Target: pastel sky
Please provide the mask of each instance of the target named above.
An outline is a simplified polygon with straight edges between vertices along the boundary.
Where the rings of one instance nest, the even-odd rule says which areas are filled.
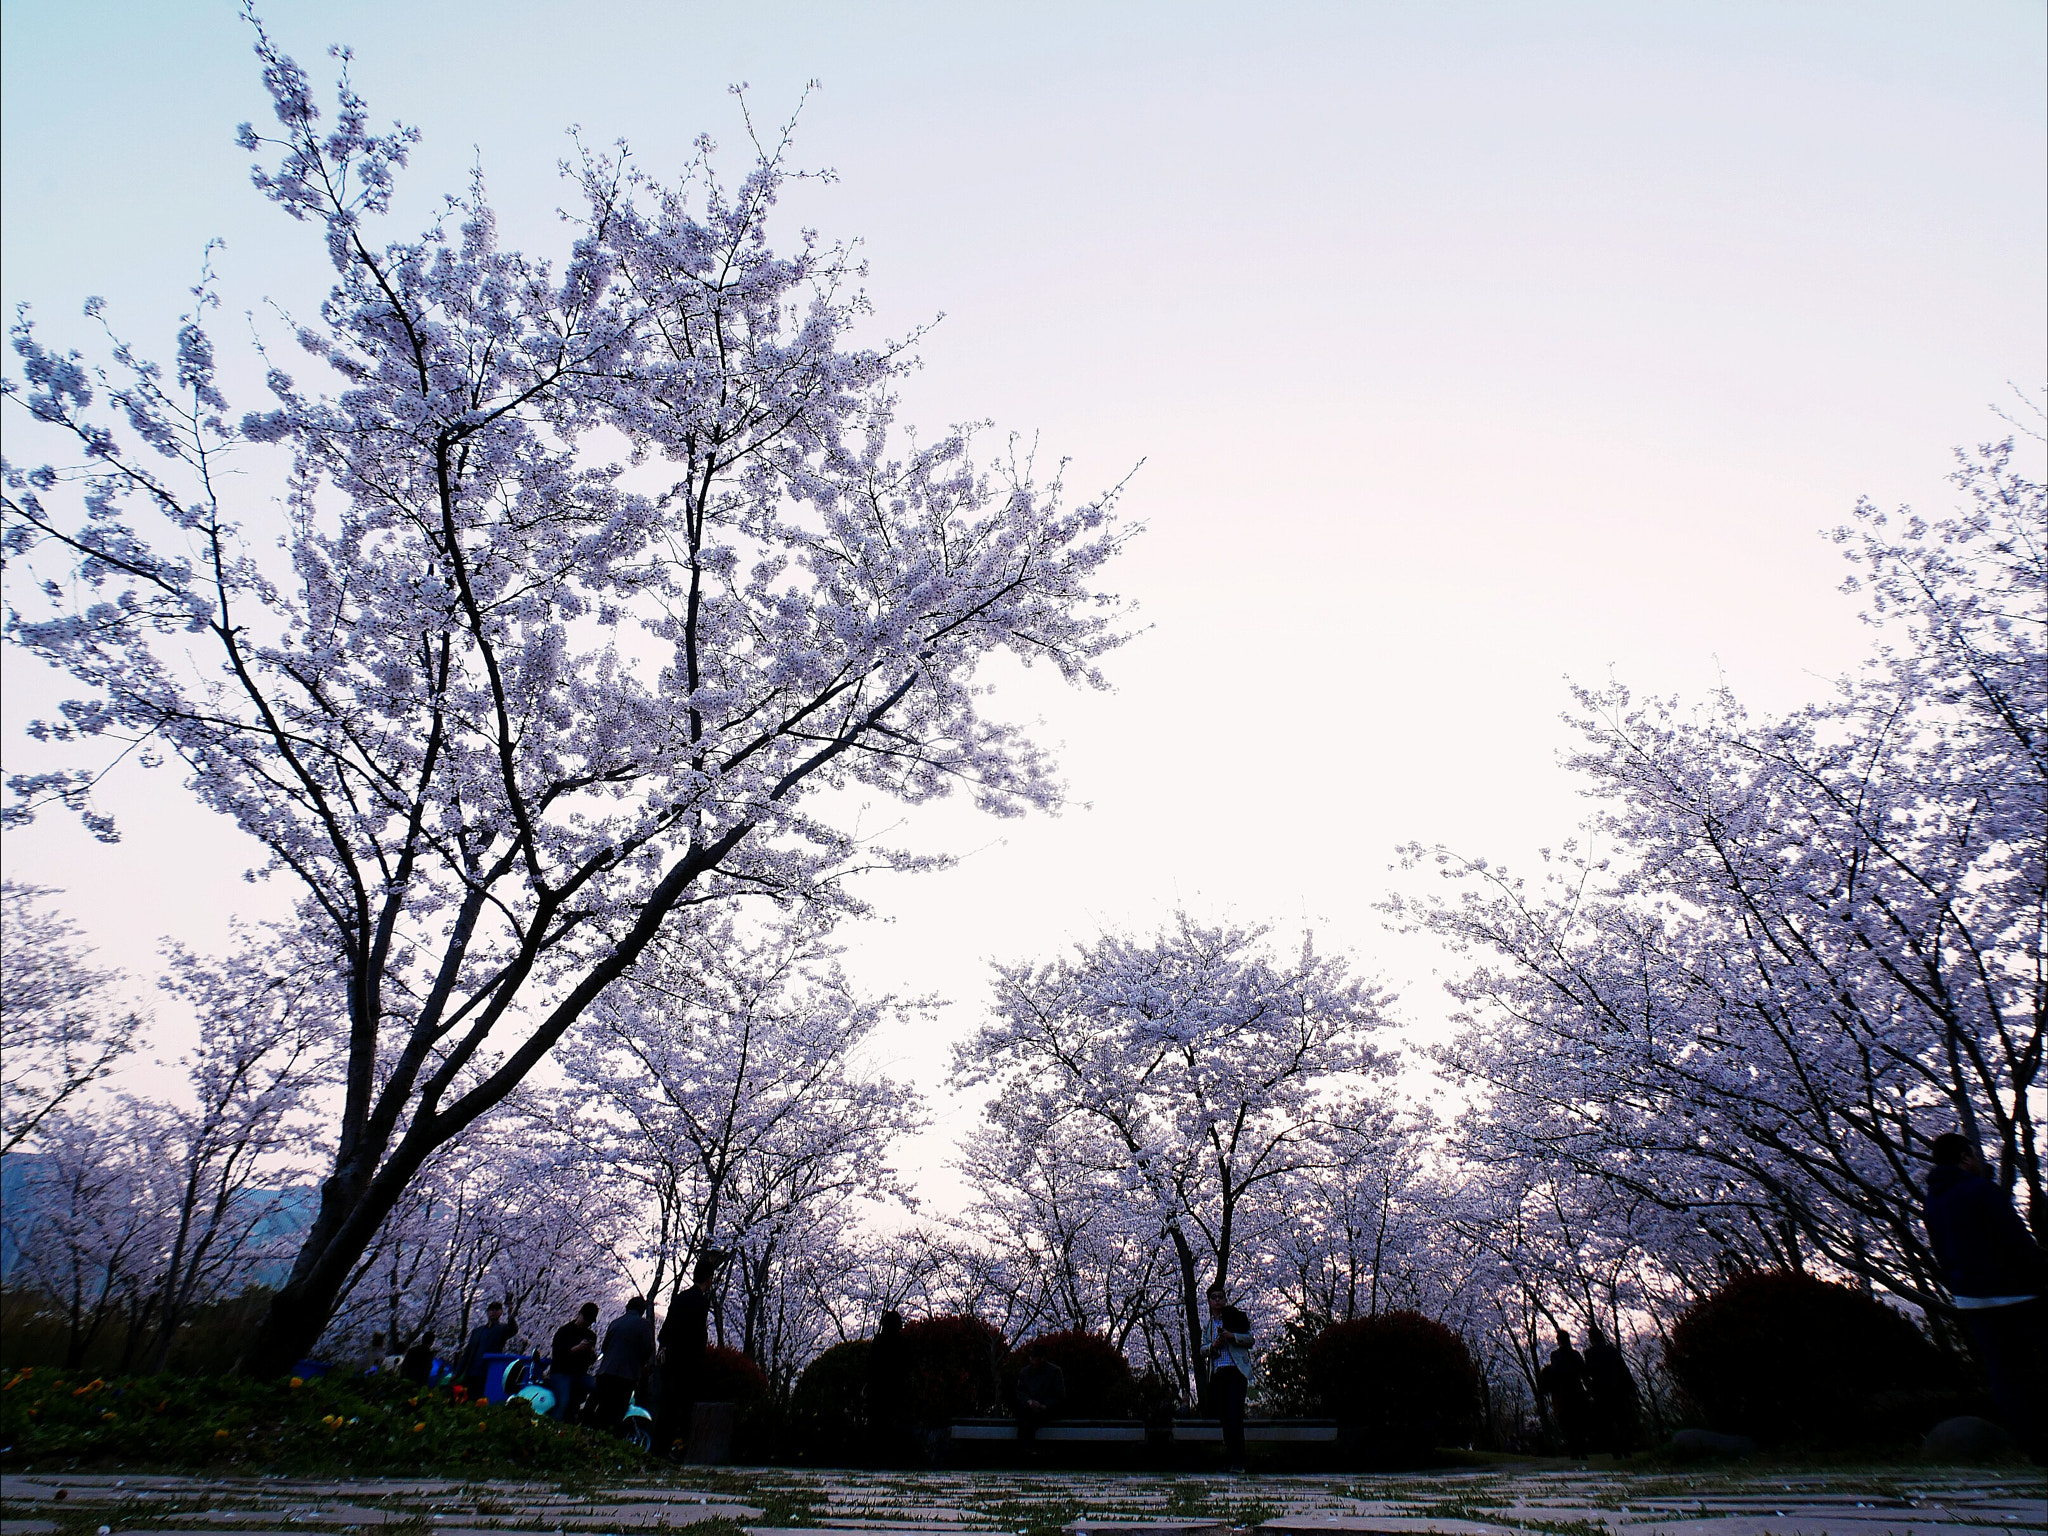
[[[779,3],[270,0],[265,18],[320,79],[328,42],[348,41],[373,112],[425,131],[401,200],[408,227],[481,164],[510,242],[556,248],[563,129],[629,142],[651,171],[676,166],[702,131],[739,153],[738,80],[759,118],[780,122],[814,76],[798,156],[839,176],[790,200],[790,221],[864,241],[879,334],[933,318],[905,414],[932,425],[983,417],[1038,438],[1084,494],[1138,469],[1125,508],[1149,529],[1114,577],[1147,628],[1114,662],[1114,694],[1068,695],[1034,677],[1001,681],[1061,751],[1076,805],[1060,818],[993,823],[952,805],[909,817],[905,837],[967,855],[952,872],[870,888],[884,920],[847,934],[856,974],[876,986],[953,998],[937,1032],[885,1041],[886,1054],[936,1093],[948,1039],[974,1021],[989,958],[1043,957],[1110,924],[1155,925],[1173,909],[1301,929],[1388,979],[1419,1036],[1444,1017],[1437,953],[1381,927],[1395,847],[1415,839],[1520,861],[1569,834],[1585,809],[1561,768],[1569,678],[1696,696],[1722,679],[1763,710],[1813,697],[1865,647],[1828,529],[1862,496],[1943,510],[1949,447],[2003,430],[1987,408],[2048,375],[2046,14],[2040,0],[1649,3]],[[35,303],[46,337],[88,339],[77,305],[99,293],[122,329],[160,352],[211,236],[231,314],[272,299],[306,312],[325,290],[320,246],[251,191],[233,127],[267,110],[243,25],[226,0],[12,0],[0,10],[0,297]],[[7,840],[7,873],[61,887],[110,960],[146,970],[157,934],[213,943],[230,915],[277,899],[238,880],[252,855],[228,826],[192,808],[174,770],[122,770],[105,791],[126,838],[109,849],[57,816]],[[8,653],[2,747],[26,765],[19,725],[55,697],[49,675]],[[942,1206],[954,1197],[941,1163],[973,1106],[940,1102],[938,1124],[907,1159]]]

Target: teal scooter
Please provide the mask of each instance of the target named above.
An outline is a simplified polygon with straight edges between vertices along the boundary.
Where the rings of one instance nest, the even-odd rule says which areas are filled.
[[[533,1378],[537,1373],[530,1361],[522,1362],[515,1377],[513,1371],[507,1371],[509,1391],[506,1401],[525,1402],[537,1417],[550,1417],[556,1404],[556,1395],[551,1389]],[[633,1397],[629,1402],[618,1431],[621,1436],[642,1451],[650,1451],[652,1444],[652,1414]]]

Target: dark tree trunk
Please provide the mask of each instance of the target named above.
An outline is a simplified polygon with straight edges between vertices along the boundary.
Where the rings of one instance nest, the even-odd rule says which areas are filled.
[[[1180,1274],[1185,1331],[1189,1346],[1189,1361],[1194,1378],[1198,1411],[1207,1414],[1210,1402],[1209,1378],[1201,1357],[1202,1346],[1199,1283],[1196,1270],[1196,1256],[1178,1226],[1169,1229],[1175,1248]]]

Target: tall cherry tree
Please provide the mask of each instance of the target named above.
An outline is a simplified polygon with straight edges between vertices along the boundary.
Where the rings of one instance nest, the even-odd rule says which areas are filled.
[[[275,1374],[310,1348],[370,1242],[428,1159],[509,1096],[685,906],[762,894],[800,903],[846,903],[842,877],[867,863],[918,864],[862,844],[819,790],[854,788],[916,803],[961,788],[1001,815],[1059,803],[1052,764],[1022,729],[989,715],[979,665],[1000,653],[1090,686],[1120,631],[1098,576],[1123,539],[1106,500],[1072,507],[1014,456],[977,470],[964,432],[892,448],[893,383],[912,361],[902,348],[857,346],[860,270],[845,250],[804,235],[777,251],[769,220],[790,174],[786,134],[732,184],[713,174],[709,148],[677,184],[658,184],[623,159],[586,155],[570,171],[581,212],[559,263],[510,249],[478,181],[417,238],[377,236],[416,132],[377,132],[345,73],[328,122],[304,72],[258,27],[256,43],[277,126],[242,130],[261,192],[323,240],[336,283],[293,331],[301,373],[271,359],[267,408],[238,414],[224,396],[203,282],[167,366],[116,340],[101,365],[44,343],[25,316],[15,324],[17,440],[56,439],[70,458],[5,468],[5,551],[44,611],[9,610],[8,638],[68,673],[82,691],[36,733],[79,761],[13,779],[12,823],[60,801],[114,837],[92,799],[100,743],[181,759],[193,792],[265,850],[264,874],[294,885],[304,932],[334,955],[345,1003],[342,1087],[316,1220],[243,1365]]]
[[[2048,1232],[2039,1120],[2048,987],[2048,499],[2010,439],[1965,456],[1955,479],[1967,499],[1957,516],[1896,527],[1866,503],[1842,534],[1878,645],[1869,666],[1828,700],[1775,719],[1754,719],[1725,691],[1694,712],[1611,688],[1581,692],[1587,748],[1572,761],[1604,807],[1593,828],[1602,856],[1569,848],[1534,885],[1477,861],[1424,850],[1460,888],[1456,897],[1407,909],[1473,958],[1453,989],[1466,1009],[1464,1029],[1441,1060],[1483,1095],[1467,1140],[1488,1159],[1598,1177],[1704,1226],[1731,1255],[1834,1267],[1939,1311],[1947,1301],[1920,1222],[1918,1186],[1934,1135],[1959,1128],[1979,1141],[2040,1232]]]

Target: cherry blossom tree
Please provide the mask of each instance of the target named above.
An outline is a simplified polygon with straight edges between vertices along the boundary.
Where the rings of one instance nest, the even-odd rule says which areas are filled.
[[[1606,854],[1569,846],[1535,887],[1478,861],[1420,849],[1462,888],[1454,900],[1395,906],[1474,957],[1455,987],[1465,1027],[1440,1060],[1484,1095],[1467,1139],[1489,1159],[1593,1177],[1692,1220],[1731,1254],[1848,1272],[1939,1312],[1947,1302],[1919,1223],[1917,1183],[1934,1134],[1958,1128],[1980,1139],[2040,1231],[2048,1232],[2040,1156],[2041,1066],[2048,1030],[2048,500],[2007,440],[1965,456],[1954,479],[1967,498],[1959,515],[1929,523],[1906,513],[1902,532],[1866,503],[1844,543],[1878,643],[1870,665],[1828,700],[1774,720],[1755,720],[1725,691],[1691,715],[1671,703],[1638,703],[1620,686],[1579,692],[1587,748],[1572,761],[1604,808],[1590,834]]]
[[[19,1265],[8,1279],[18,1293],[40,1294],[54,1304],[65,1320],[65,1366],[75,1368],[111,1321],[139,1313],[149,1292],[150,1262],[164,1224],[148,1193],[152,1146],[133,1124],[132,1105],[115,1103],[90,1118],[68,1114],[49,1122],[36,1152],[8,1154],[18,1176],[0,1215]]]
[[[854,344],[865,305],[853,256],[808,234],[777,252],[769,220],[790,172],[786,132],[733,184],[714,175],[709,144],[679,183],[659,185],[624,158],[585,153],[570,170],[581,209],[559,264],[507,247],[479,180],[418,238],[378,237],[416,132],[378,132],[345,73],[328,123],[304,72],[258,28],[256,45],[277,128],[241,130],[261,193],[321,236],[337,277],[316,313],[291,325],[304,377],[269,359],[267,409],[230,408],[208,325],[216,285],[202,280],[167,367],[116,338],[101,365],[43,342],[25,314],[12,330],[22,375],[6,384],[22,425],[71,457],[4,469],[5,550],[46,609],[8,612],[8,638],[68,673],[82,691],[34,732],[75,764],[13,778],[12,823],[60,802],[116,837],[92,798],[99,744],[182,761],[193,792],[264,849],[263,874],[292,883],[303,932],[333,955],[344,997],[342,1086],[317,1216],[244,1366],[276,1374],[309,1349],[376,1234],[430,1158],[508,1097],[684,908],[750,896],[845,907],[851,871],[930,863],[863,844],[840,817],[853,788],[917,803],[962,788],[999,815],[1059,804],[1052,764],[1022,729],[989,714],[980,664],[1000,654],[1092,686],[1120,621],[1096,580],[1124,538],[1106,499],[1072,508],[1016,454],[977,469],[966,430],[892,447],[893,382],[913,361],[903,347]]]
[[[156,1335],[147,1368],[162,1371],[179,1329],[196,1303],[239,1292],[254,1267],[267,1257],[262,1238],[271,1225],[281,1186],[302,1181],[316,1146],[316,1095],[331,1084],[337,979],[329,956],[300,953],[260,929],[243,931],[232,957],[224,963],[172,946],[164,988],[192,1008],[200,1023],[200,1042],[185,1064],[193,1102],[138,1109],[153,1153],[145,1196],[167,1230],[153,1276],[148,1316]]]
[[[50,905],[56,891],[8,881],[0,887],[0,1156],[26,1144],[44,1122],[105,1076],[137,1042],[142,1016],[122,1000],[120,979],[116,972],[92,967],[78,927]]]
[[[1423,1192],[1433,1149],[1428,1118],[1403,1118],[1396,1106],[1376,1097],[1334,1104],[1318,1132],[1319,1152],[1287,1183],[1284,1211],[1260,1246],[1266,1282],[1294,1315],[1315,1326],[1376,1314],[1384,1307],[1427,1307],[1410,1282],[1415,1268],[1428,1268],[1423,1232],[1432,1218]]]
[[[1068,1121],[1090,1128],[1092,1145],[1113,1149],[1124,1204],[1172,1247],[1182,1336],[1191,1362],[1198,1355],[1204,1284],[1225,1282],[1265,1199],[1278,1200],[1285,1180],[1323,1156],[1319,1135],[1335,1093],[1353,1092],[1391,1065],[1365,1038],[1382,1020],[1380,994],[1349,975],[1344,959],[1319,955],[1307,936],[1291,962],[1267,954],[1264,929],[1205,928],[1181,914],[1167,931],[1149,940],[1111,934],[1057,962],[996,967],[992,1016],[956,1053],[956,1080],[995,1086],[991,1115],[1020,1150],[1060,1135]]]
[[[879,1026],[915,1011],[891,998],[862,998],[849,986],[819,925],[800,917],[746,931],[727,914],[697,914],[663,937],[585,1018],[560,1053],[566,1088],[554,1099],[556,1124],[614,1176],[641,1191],[652,1229],[640,1255],[649,1264],[647,1294],[681,1288],[696,1252],[715,1246],[734,1252],[743,1342],[760,1345],[780,1259],[797,1233],[824,1222],[847,1200],[886,1200],[902,1196],[887,1160],[890,1144],[922,1123],[917,1094],[865,1065],[860,1054]]]
[[[1006,1278],[1004,1320],[1011,1335],[1065,1329],[1100,1333],[1121,1351],[1153,1336],[1160,1319],[1171,1319],[1166,1328],[1176,1380],[1186,1362],[1178,1345],[1179,1270],[1151,1203],[1132,1203],[1123,1173],[1129,1159],[1122,1142],[1094,1118],[1068,1117],[1047,1121],[1012,1101],[998,1100],[963,1147],[958,1167],[976,1195],[962,1222]]]
[[[545,1348],[554,1326],[583,1303],[621,1301],[624,1272],[614,1256],[635,1214],[604,1169],[576,1156],[531,1095],[521,1094],[433,1158],[409,1188],[354,1272],[336,1308],[322,1347],[337,1354],[382,1331],[395,1350],[408,1347],[431,1329],[443,1351],[457,1349],[489,1301],[511,1297],[523,1335],[534,1348]]]

